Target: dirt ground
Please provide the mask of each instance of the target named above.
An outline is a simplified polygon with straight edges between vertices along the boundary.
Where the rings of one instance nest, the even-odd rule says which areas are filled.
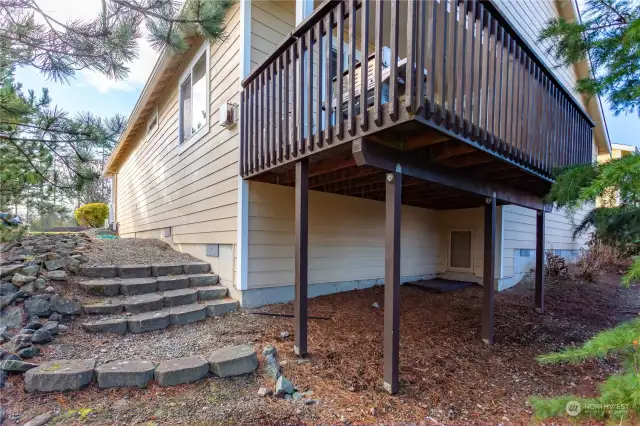
[[[61,413],[54,421],[59,424],[143,424],[148,425],[203,424],[337,424],[346,420],[352,424],[403,422],[456,425],[483,424],[535,424],[527,399],[532,395],[595,394],[599,383],[620,367],[616,360],[590,361],[581,365],[541,366],[534,360],[537,355],[558,350],[565,346],[580,343],[599,331],[640,314],[640,299],[637,286],[627,291],[619,286],[621,268],[610,268],[595,284],[573,279],[547,280],[546,314],[537,314],[533,309],[533,283],[528,279],[511,289],[495,294],[495,345],[487,346],[481,342],[480,312],[482,289],[476,286],[452,293],[435,294],[410,286],[401,287],[401,331],[400,366],[401,388],[400,393],[392,397],[382,391],[383,346],[383,287],[319,297],[309,301],[309,315],[331,318],[309,321],[310,363],[298,364],[293,353],[293,337],[281,339],[280,333],[287,330],[293,336],[293,319],[253,315],[249,312],[229,318],[229,330],[242,329],[242,322],[251,316],[251,325],[242,338],[253,343],[259,352],[266,344],[274,344],[285,364],[281,370],[301,391],[312,390],[314,404],[257,396],[259,386],[274,388],[274,382],[262,374],[261,368],[251,375],[230,380],[211,378],[192,384],[169,388],[99,390],[95,385],[74,393],[37,395],[23,393],[21,377],[10,377],[11,387],[2,391],[2,405],[9,412],[7,424],[12,424],[13,415],[22,413],[20,424],[40,413],[55,409]],[[253,312],[293,313],[292,304],[270,305]],[[555,423],[569,424],[565,419]]]

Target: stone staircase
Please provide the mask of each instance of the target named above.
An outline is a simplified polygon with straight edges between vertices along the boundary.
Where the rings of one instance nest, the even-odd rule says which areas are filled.
[[[89,320],[82,323],[83,328],[88,332],[139,333],[167,328],[171,325],[179,326],[235,311],[238,305],[237,301],[227,298],[227,289],[218,284],[218,276],[210,273],[210,265],[206,263],[184,264],[104,266],[83,267],[80,274],[91,279],[81,281],[79,285],[82,290],[94,299],[90,299],[81,307],[87,316],[101,316],[94,320]]]

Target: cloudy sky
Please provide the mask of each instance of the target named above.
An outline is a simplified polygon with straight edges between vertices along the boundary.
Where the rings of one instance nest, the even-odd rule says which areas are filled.
[[[35,69],[17,69],[17,80],[22,82],[25,89],[34,89],[38,92],[41,87],[48,87],[54,103],[72,113],[83,111],[90,111],[101,116],[109,116],[119,113],[128,117],[155,63],[158,53],[149,46],[145,40],[141,40],[139,58],[130,64],[130,72],[127,79],[120,81],[111,80],[101,74],[90,71],[81,71],[66,85],[45,80]],[[72,19],[87,19],[97,15],[100,5],[100,0],[38,0],[39,5],[62,21]],[[640,118],[635,115],[621,115],[616,118],[605,103],[605,117],[612,143],[620,143],[640,146]]]

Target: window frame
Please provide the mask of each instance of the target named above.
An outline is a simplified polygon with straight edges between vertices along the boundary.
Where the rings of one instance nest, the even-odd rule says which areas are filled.
[[[177,82],[178,98],[178,142],[181,152],[189,147],[204,137],[210,131],[210,43],[204,41],[202,46],[197,51]],[[206,101],[206,110],[205,125],[194,133],[188,136],[184,135],[184,106],[182,88],[184,82],[189,78],[191,82],[191,105],[193,108],[193,68],[203,55],[205,55],[205,75],[206,91],[205,95]]]
[[[474,272],[474,233],[473,229],[463,228],[453,228],[449,230],[448,234],[447,249],[447,270],[451,271],[460,272]],[[470,268],[456,267],[452,266],[451,263],[452,246],[451,242],[453,232],[470,232]]]

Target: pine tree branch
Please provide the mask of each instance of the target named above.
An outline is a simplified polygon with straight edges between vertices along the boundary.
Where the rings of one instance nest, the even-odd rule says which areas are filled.
[[[46,175],[41,172],[38,168],[31,160],[30,156],[17,144],[12,140],[9,139],[8,142],[12,144],[20,153],[26,160],[31,166],[36,173],[45,181],[51,185],[60,189],[69,190],[74,189],[71,187],[63,187],[58,185],[50,180]]]

